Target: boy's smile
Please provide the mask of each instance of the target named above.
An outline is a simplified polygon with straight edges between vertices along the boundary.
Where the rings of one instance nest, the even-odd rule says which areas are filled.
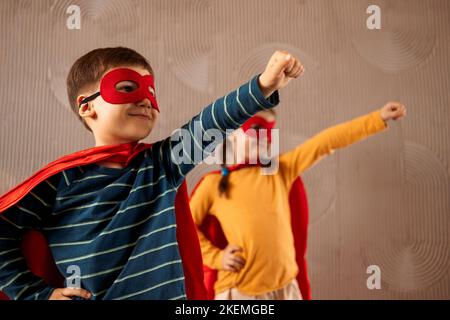
[[[129,112],[127,114],[132,117],[137,117],[137,119],[140,119],[148,121],[152,121],[154,117],[152,113],[152,109],[148,110],[148,108],[143,108],[139,109],[135,108],[137,109],[129,110]]]

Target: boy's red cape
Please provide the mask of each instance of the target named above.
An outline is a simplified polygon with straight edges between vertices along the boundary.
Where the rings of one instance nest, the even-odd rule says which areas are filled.
[[[116,145],[96,147],[77,152],[63,157],[47,165],[19,185],[0,197],[0,214],[16,204],[41,182],[62,171],[78,166],[87,165],[102,161],[114,162],[126,165],[141,152],[150,148],[152,144],[136,143],[129,143]],[[192,218],[189,205],[186,183],[183,182],[176,195],[175,205],[177,228],[176,232],[185,278],[186,294],[188,299],[206,299],[206,293],[203,282],[202,261],[200,247],[195,225]],[[64,279],[58,271],[44,236],[39,231],[30,231],[24,237],[22,243],[22,250],[31,271],[37,276],[44,278],[48,285],[60,288],[64,287]],[[0,300],[8,298],[0,291]]]
[[[307,245],[308,213],[308,205],[306,191],[300,176],[294,181],[289,194],[289,199],[291,215],[291,223],[296,253],[296,260],[299,270],[296,280],[297,279],[302,296],[304,300],[311,300],[311,293],[310,284],[307,272],[306,251]],[[209,214],[198,228],[217,248],[224,249],[228,243],[217,218]],[[215,294],[214,289],[214,285],[217,280],[217,270],[212,269],[205,265],[203,265],[205,285],[208,299],[214,299]],[[228,168],[230,172],[251,166],[252,165],[239,164]],[[191,194],[191,198],[194,193],[204,178],[204,176],[197,184]],[[215,171],[209,174],[218,173],[222,171]]]

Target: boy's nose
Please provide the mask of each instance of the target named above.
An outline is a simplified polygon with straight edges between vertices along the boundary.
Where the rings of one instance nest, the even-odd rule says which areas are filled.
[[[151,102],[148,98],[145,98],[136,104],[140,107],[145,107],[150,108],[152,107]]]

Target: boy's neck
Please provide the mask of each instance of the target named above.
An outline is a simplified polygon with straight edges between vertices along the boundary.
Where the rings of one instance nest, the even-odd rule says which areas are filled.
[[[99,139],[96,139],[95,147],[97,147],[109,145],[114,145],[119,144],[130,143],[130,141],[123,140],[117,141],[103,141]],[[121,169],[125,167],[125,166],[119,163],[115,162],[105,161],[100,161],[102,162],[97,162],[96,164],[103,167],[112,168],[116,168]]]
[[[95,163],[100,166],[110,168],[115,168],[122,169],[125,167],[122,164],[114,162],[113,162],[104,161],[100,162]]]
[[[140,141],[138,140],[133,140],[116,138],[101,138],[97,136],[94,133],[95,143],[95,147],[124,144],[136,142],[137,143]]]

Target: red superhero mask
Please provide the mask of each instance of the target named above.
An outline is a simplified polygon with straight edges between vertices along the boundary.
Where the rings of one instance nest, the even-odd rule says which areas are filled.
[[[146,98],[150,100],[152,107],[159,112],[159,110],[154,92],[155,92],[154,80],[152,75],[147,75],[143,76],[133,70],[126,68],[120,68],[111,71],[104,75],[100,83],[100,91],[90,96],[85,98],[81,101],[79,106],[93,100],[101,95],[102,98],[107,102],[113,104],[117,104],[136,103]]]
[[[253,117],[246,121],[242,126],[243,131],[248,135],[252,137],[257,137],[255,138],[259,139],[260,131],[260,129],[266,129],[267,131],[267,140],[270,144],[272,139],[271,132],[271,131],[275,126],[275,121],[268,121],[264,118],[259,116],[253,116]],[[254,130],[249,130],[252,129]]]

